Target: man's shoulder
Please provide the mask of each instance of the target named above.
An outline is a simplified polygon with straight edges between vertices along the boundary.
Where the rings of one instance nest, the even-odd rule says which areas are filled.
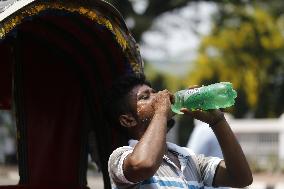
[[[133,149],[133,147],[129,146],[123,146],[121,147],[120,147],[116,149],[111,153],[110,157],[115,155],[119,155],[125,153],[127,151],[132,151]]]
[[[110,162],[113,163],[118,159],[122,158],[121,157],[127,153],[129,154],[130,153],[133,151],[133,148],[129,146],[122,146],[124,147],[120,147],[114,150],[109,157],[109,164]]]

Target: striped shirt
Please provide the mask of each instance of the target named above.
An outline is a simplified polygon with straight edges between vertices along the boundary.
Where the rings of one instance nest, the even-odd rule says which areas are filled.
[[[151,189],[166,188],[170,189],[172,188],[176,189],[180,188],[195,189],[202,189],[206,186],[212,186],[213,181],[216,169],[221,160],[220,158],[212,157],[206,157],[203,155],[196,155],[193,151],[188,148],[181,147],[172,143],[167,142],[167,149],[177,156],[180,163],[180,168],[177,167],[170,159],[167,155],[164,155],[163,160],[158,170],[153,176],[146,180],[136,183],[128,181],[123,172],[123,162],[126,157],[132,152],[135,145],[139,141],[130,140],[128,146],[121,147],[115,150],[111,155],[108,162],[109,175],[111,180],[112,188],[115,189]]]

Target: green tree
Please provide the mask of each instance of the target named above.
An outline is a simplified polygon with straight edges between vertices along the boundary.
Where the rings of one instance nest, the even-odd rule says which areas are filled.
[[[137,41],[140,41],[142,34],[146,31],[150,29],[155,19],[164,14],[165,13],[181,8],[185,7],[188,3],[193,2],[197,2],[201,0],[105,0],[115,6],[125,18],[129,18],[133,20],[135,26],[131,29],[134,36]],[[224,3],[230,2],[236,4],[242,4],[246,2],[247,1],[239,0],[204,0],[202,1],[213,2],[217,2],[221,4]],[[140,12],[135,11],[134,6],[138,1],[141,2],[139,3],[144,2],[145,6],[145,10]]]
[[[133,6],[135,2],[135,0],[108,0],[108,3],[109,2],[115,6],[121,13],[125,18],[132,18],[135,24],[135,27],[131,28],[132,32],[134,36],[137,41],[140,41],[142,35],[145,31],[149,30],[153,23],[154,19],[166,12],[179,8],[184,7],[189,2],[193,0],[148,0],[150,1],[142,0],[138,0],[140,1],[144,1],[146,6],[144,11],[142,12],[138,12],[134,10]]]
[[[284,26],[283,28],[284,19],[282,14],[271,14],[272,9],[264,8],[258,4],[254,3],[253,4],[237,5],[231,4],[221,5],[222,10],[220,14],[216,15],[215,24],[211,33],[207,36],[203,38],[194,67],[186,81],[193,84],[202,83],[205,81],[229,81],[233,83],[234,87],[238,89],[241,96],[237,99],[241,101],[242,109],[234,110],[239,115],[243,115],[250,110],[256,117],[277,117],[283,112],[284,108],[282,101],[284,94],[284,59],[283,55],[284,49]]]

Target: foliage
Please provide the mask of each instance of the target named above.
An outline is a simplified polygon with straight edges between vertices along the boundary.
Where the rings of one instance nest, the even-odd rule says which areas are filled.
[[[151,86],[157,90],[162,90],[167,89],[173,93],[176,92],[176,91],[184,88],[183,84],[180,78],[177,77],[168,73],[160,72],[159,72],[148,63],[147,64],[146,62],[144,71],[145,73],[147,78],[149,79],[153,86]]]
[[[135,26],[131,28],[134,35],[137,41],[140,41],[142,34],[150,28],[155,18],[164,13],[171,10],[185,6],[190,0],[148,0],[150,1],[144,0],[138,0],[144,2],[146,7],[144,11],[139,12],[135,11],[134,6],[135,3],[137,3],[137,0],[106,0],[115,6],[121,13],[125,18],[130,18],[135,21],[134,22]]]
[[[115,6],[121,13],[124,17],[124,18],[129,19],[133,21],[134,25],[130,28],[134,36],[137,41],[140,41],[141,37],[143,33],[150,29],[155,19],[164,14],[165,13],[181,8],[185,7],[188,3],[193,2],[197,2],[200,0],[105,0]],[[239,4],[243,2],[243,0],[203,0],[203,1],[224,3],[231,2],[235,4]],[[144,10],[140,11],[135,10],[135,5],[139,4],[137,3],[143,3],[145,7]]]
[[[284,59],[283,55],[284,47],[284,28],[283,26],[284,20],[283,16],[274,16],[264,9],[256,5],[236,5],[228,4],[222,6],[222,14],[217,15],[214,27],[211,33],[202,40],[198,56],[195,62],[195,68],[190,72],[189,76],[184,82],[194,84],[202,84],[207,82],[228,81],[232,82],[234,87],[238,89],[245,99],[241,99],[253,112],[256,117],[275,117],[280,115],[284,111],[284,106],[281,102],[284,95]],[[242,114],[247,113],[248,109],[243,109]]]

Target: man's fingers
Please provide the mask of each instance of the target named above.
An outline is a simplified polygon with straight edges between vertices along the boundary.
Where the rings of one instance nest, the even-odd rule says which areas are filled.
[[[162,91],[164,93],[169,96],[170,101],[173,105],[175,101],[175,98],[173,94],[169,92],[171,91],[168,90],[166,89]]]
[[[191,111],[186,108],[181,108],[180,111],[186,113],[190,112]]]
[[[170,100],[173,105],[175,103],[175,99],[174,95],[170,94]]]
[[[193,113],[196,112],[202,112],[204,111],[200,109],[192,110],[185,108],[181,108],[180,111],[189,112]]]
[[[203,111],[198,109],[199,110],[190,110],[186,108],[181,108],[180,111],[188,115],[189,115],[194,118],[198,119],[205,113]]]
[[[180,111],[191,116],[193,116],[193,111],[190,110],[186,108],[181,108]]]
[[[200,86],[198,85],[191,85],[193,86],[188,86],[188,89],[192,89],[197,88]]]

